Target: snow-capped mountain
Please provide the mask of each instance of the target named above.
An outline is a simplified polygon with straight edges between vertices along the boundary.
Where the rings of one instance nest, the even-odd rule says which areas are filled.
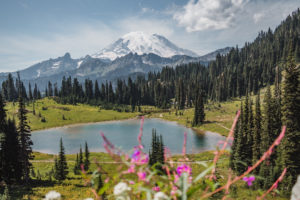
[[[57,58],[47,60],[33,65],[23,70],[19,71],[22,79],[27,87],[28,82],[35,83],[42,89],[46,87],[49,81],[60,85],[63,76],[67,77],[70,76],[74,78],[77,77],[80,82],[87,78],[101,82],[117,80],[119,78],[125,78],[132,75],[137,76],[137,75],[146,74],[151,71],[159,71],[165,66],[173,67],[177,65],[193,62],[199,62],[205,65],[210,61],[215,59],[215,58],[218,53],[222,55],[227,54],[231,48],[224,48],[200,57],[191,51],[180,48],[162,36],[156,34],[148,35],[141,32],[134,32],[127,34],[114,43],[97,54],[76,59],[73,59],[69,53]],[[8,73],[0,73],[0,83],[7,78]],[[15,78],[18,74],[14,72],[12,74]]]
[[[90,56],[94,57],[92,58],[97,58],[104,59],[112,61],[119,57],[122,57],[130,53],[136,53],[140,55],[152,53],[157,55],[161,57],[171,57],[175,55],[186,55],[192,57],[198,57],[197,54],[189,50],[183,49],[178,47],[163,36],[156,34],[152,34],[152,35],[141,32],[130,32],[99,52]]]

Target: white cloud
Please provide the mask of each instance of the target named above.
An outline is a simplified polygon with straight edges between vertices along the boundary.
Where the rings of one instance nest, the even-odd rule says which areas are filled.
[[[195,0],[190,0],[183,8],[177,11],[173,14],[173,18],[177,21],[179,25],[185,27],[186,31],[190,32],[208,30],[216,30],[225,29],[231,27],[234,23],[235,18],[237,13],[241,12],[248,0],[197,0],[195,3]]]
[[[163,20],[153,19],[146,19],[139,17],[129,17],[124,19],[116,21],[114,25],[108,26],[98,21],[94,21],[89,24],[78,23],[66,28],[64,32],[54,31],[51,33],[37,37],[30,35],[19,34],[7,35],[0,35],[0,71],[13,71],[25,68],[37,63],[37,61],[41,61],[62,56],[67,52],[70,52],[72,58],[77,58],[96,53],[128,32],[137,31],[142,31],[150,34],[155,33],[161,34],[167,37],[173,34],[173,31],[169,22]]]
[[[253,15],[253,19],[256,25],[259,21],[261,21],[262,18],[266,16],[265,15],[264,13],[256,13]]]
[[[134,17],[130,17],[120,21],[119,24],[120,29],[122,32],[122,34],[126,34],[126,33],[134,31],[142,31],[146,33],[151,34],[155,33],[163,35],[167,37],[171,36],[174,32],[171,24],[170,21],[161,19],[149,19]]]

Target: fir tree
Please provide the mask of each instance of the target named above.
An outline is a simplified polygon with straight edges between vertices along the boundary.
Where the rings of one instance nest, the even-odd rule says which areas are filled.
[[[22,164],[23,174],[23,181],[28,182],[30,178],[30,170],[32,166],[30,162],[31,159],[33,159],[32,150],[31,146],[33,145],[32,141],[30,137],[30,128],[27,122],[27,117],[26,115],[27,111],[24,103],[23,98],[20,94],[19,101],[18,117],[19,121],[18,126],[18,131],[20,139],[20,159]]]
[[[195,103],[194,117],[193,120],[193,126],[195,126],[199,125],[203,123],[205,118],[204,105],[204,103],[202,95],[198,95],[197,99]]]
[[[79,157],[77,152],[76,157],[76,159],[75,164],[73,170],[74,174],[78,175],[79,173],[80,168],[79,167]]]
[[[80,144],[79,158],[79,163],[78,161],[79,165],[79,169],[81,169],[81,165],[83,164],[83,154],[81,145]]]
[[[156,167],[155,168],[160,171],[162,171],[162,166],[164,163],[164,145],[162,135],[158,136],[155,129],[152,130],[152,135],[151,150],[149,153],[149,165],[151,166],[156,165]]]
[[[297,174],[300,174],[300,148],[299,144],[300,138],[300,82],[300,67],[295,65],[295,61],[292,54],[290,49],[290,52],[287,63],[284,70],[283,92],[282,123],[287,126],[286,134],[283,140],[282,145],[283,150],[282,155],[283,166],[288,168],[286,177],[284,185],[284,190],[290,192],[292,187],[296,183]]]
[[[260,158],[262,154],[261,155],[260,147],[261,141],[262,127],[261,123],[262,119],[260,103],[260,93],[258,93],[256,98],[255,111],[254,123],[253,138],[253,142],[252,153],[253,151],[252,158],[252,164],[256,163]],[[255,172],[256,174],[259,170],[259,168],[255,170]]]
[[[90,155],[87,142],[85,142],[85,155],[84,166],[84,170],[87,171],[88,171],[90,165],[89,156]]]
[[[68,168],[66,160],[62,138],[60,140],[60,151],[58,156],[59,157],[55,159],[55,175],[54,175],[57,180],[61,181],[66,179],[68,172]]]
[[[3,135],[1,138],[1,166],[0,167],[3,173],[2,174],[2,179],[8,184],[15,183],[19,183],[22,177],[23,173],[22,164],[19,158],[20,158],[20,148],[19,137],[15,123],[15,121],[9,119],[4,127]]]

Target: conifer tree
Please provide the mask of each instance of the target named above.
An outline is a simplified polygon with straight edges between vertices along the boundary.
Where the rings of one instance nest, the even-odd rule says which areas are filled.
[[[19,120],[18,127],[18,131],[20,139],[20,159],[22,164],[23,174],[23,181],[28,182],[30,178],[30,170],[32,166],[30,162],[31,159],[33,159],[32,151],[32,147],[31,147],[33,144],[31,138],[30,132],[30,128],[28,124],[27,119],[26,113],[27,113],[22,95],[20,93],[19,100],[18,118]]]
[[[81,169],[81,165],[83,164],[83,154],[81,145],[80,144],[79,158],[79,169]]]
[[[245,154],[244,147],[246,144],[244,134],[243,135],[244,118],[243,101],[241,104],[241,109],[240,116],[238,120],[237,126],[236,128],[237,130],[235,135],[237,135],[237,138],[234,138],[235,146],[235,152],[231,152],[235,155],[233,157],[234,159],[232,160],[235,171],[239,174],[243,173],[247,167],[244,161],[245,161],[247,155]]]
[[[9,119],[4,127],[4,133],[2,137],[1,138],[1,166],[0,167],[3,173],[2,174],[2,179],[8,184],[15,183],[19,183],[23,175],[23,170],[22,168],[23,166],[20,159],[20,148],[19,137],[17,129],[15,123],[15,121]]]
[[[85,152],[84,167],[85,171],[88,171],[90,165],[89,156],[90,155],[87,142],[85,142]]]
[[[76,159],[75,164],[73,170],[74,174],[77,174],[75,175],[79,174],[79,169],[80,171],[79,164],[79,157],[77,152],[76,157]]]
[[[162,136],[157,136],[156,130],[154,128],[152,131],[152,135],[151,150],[149,153],[149,165],[152,166],[156,164],[158,164],[156,168],[158,170],[162,171],[162,166],[164,163],[164,145]]]
[[[260,103],[260,95],[259,91],[256,98],[255,111],[254,123],[253,138],[253,142],[252,153],[253,151],[252,158],[252,164],[259,160],[262,154],[261,155],[260,147],[261,141],[262,127],[261,123],[262,119]],[[256,174],[259,170],[260,169],[255,169]]]
[[[248,166],[252,166],[253,150],[252,152],[253,144],[253,139],[254,123],[254,119],[252,105],[253,104],[251,99],[249,100],[248,117],[248,121],[246,125],[247,127],[247,136],[246,140],[247,140],[245,148],[246,148],[247,155],[247,159],[246,162]]]
[[[283,96],[282,119],[282,124],[287,126],[286,134],[283,140],[282,145],[283,152],[282,158],[283,166],[288,168],[288,169],[285,181],[283,185],[285,191],[291,191],[292,186],[295,184],[297,176],[295,175],[300,174],[300,147],[299,143],[300,139],[300,80],[300,67],[295,64],[294,58],[292,54],[292,50],[290,50],[287,63],[284,70],[283,92]]]
[[[2,180],[2,154],[3,150],[1,138],[5,137],[4,136],[4,134],[6,123],[6,111],[4,107],[4,104],[1,93],[0,96],[0,180]]]
[[[66,160],[62,138],[60,140],[60,149],[59,153],[58,158],[55,159],[55,179],[59,180],[60,181],[65,180],[67,176],[68,172],[68,168]]]
[[[194,117],[193,120],[193,126],[196,126],[202,124],[204,122],[205,116],[204,107],[204,103],[202,93],[200,96],[199,94],[195,103]]]

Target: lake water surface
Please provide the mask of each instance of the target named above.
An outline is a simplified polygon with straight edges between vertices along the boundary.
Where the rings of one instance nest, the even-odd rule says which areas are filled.
[[[139,133],[140,123],[141,121],[137,119],[130,119],[130,120],[106,122],[72,126],[68,127],[55,128],[46,130],[36,131],[32,132],[33,150],[45,153],[57,154],[59,150],[59,139],[62,137],[66,153],[71,154],[79,152],[80,145],[84,146],[85,141],[87,141],[89,148],[91,152],[105,152],[103,145],[103,141],[100,132],[102,131],[105,135],[115,146],[120,147],[123,151],[128,151],[138,144],[137,137]],[[183,141],[184,137],[184,132],[187,132],[187,153],[197,153],[208,150],[214,150],[219,141],[224,140],[224,137],[216,133],[208,132],[202,135],[197,134],[191,129],[178,124],[175,122],[170,122],[158,119],[145,119],[143,130],[143,134],[142,141],[146,152],[148,152],[150,146],[152,135],[152,129],[155,128],[158,134],[162,134],[165,146],[169,148],[174,155],[182,152]]]

